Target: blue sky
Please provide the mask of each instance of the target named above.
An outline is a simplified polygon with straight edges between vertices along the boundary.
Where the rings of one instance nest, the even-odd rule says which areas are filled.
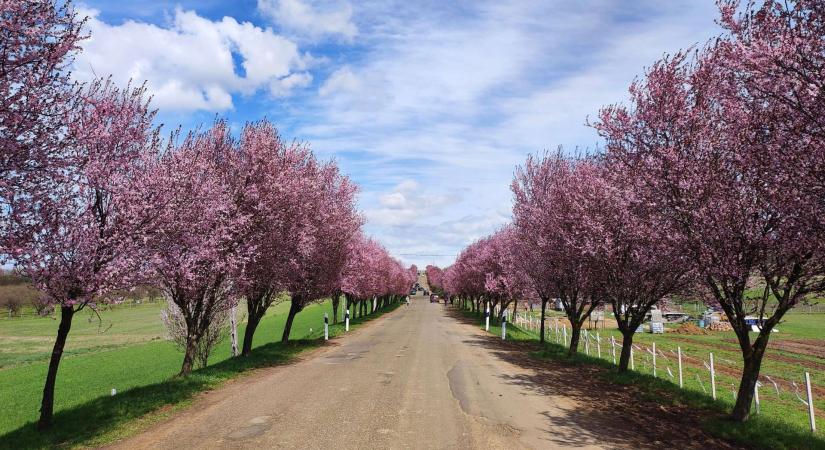
[[[713,0],[465,1],[290,0],[198,1],[95,1],[77,3],[81,13],[88,15],[91,38],[75,62],[74,73],[78,80],[111,74],[118,82],[146,81],[159,111],[158,120],[169,127],[209,124],[218,114],[238,128],[246,121],[267,117],[277,123],[284,137],[308,142],[321,158],[333,158],[361,187],[359,206],[369,220],[365,230],[406,263],[447,265],[466,244],[491,232],[509,220],[511,203],[509,187],[514,167],[531,154],[562,145],[569,149],[595,149],[599,144],[597,135],[584,124],[603,105],[624,100],[630,81],[660,56],[702,43],[719,33]]]

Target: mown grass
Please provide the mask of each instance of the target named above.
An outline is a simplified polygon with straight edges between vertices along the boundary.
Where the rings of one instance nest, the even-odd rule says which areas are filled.
[[[35,427],[46,366],[44,362],[31,363],[0,371],[0,397],[3,401],[3,412],[0,416],[0,449],[75,447],[99,446],[133,434],[188,404],[196,393],[214,388],[250,369],[282,364],[291,360],[300,352],[323,344],[323,313],[332,311],[329,302],[310,306],[296,316],[292,331],[292,342],[285,345],[279,342],[289,304],[275,306],[258,327],[252,356],[245,358],[230,358],[229,341],[223,342],[212,357],[208,367],[198,370],[186,378],[176,378],[183,356],[170,342],[156,341],[109,350],[78,354],[68,357],[62,362],[57,382],[54,427],[47,432],[38,432]],[[352,327],[381,316],[398,305],[391,305],[375,314],[351,321]],[[331,337],[343,333],[343,325],[330,326]],[[109,395],[112,388],[119,390],[116,396]],[[243,335],[242,325],[238,332]]]
[[[661,403],[674,402],[718,413],[729,413],[733,405],[733,399],[725,397],[730,379],[724,376],[717,377],[717,385],[722,387],[716,401],[708,394],[701,390],[699,385],[690,379],[692,371],[685,370],[685,388],[681,389],[669,379],[664,367],[659,366],[659,378],[650,374],[651,367],[637,360],[637,371],[618,373],[606,348],[602,348],[602,358],[595,357],[595,349],[591,348],[592,357],[584,354],[584,343],[580,343],[580,353],[572,357],[567,356],[567,347],[551,342],[547,343],[532,355],[538,358],[551,359],[568,364],[589,364],[603,367],[600,376],[612,383],[637,385],[642,387],[641,391],[647,393],[647,399]],[[825,449],[825,434],[820,430],[815,434],[810,431],[804,407],[801,403],[771,402],[770,394],[763,394],[762,413],[754,416],[747,422],[742,424],[726,420],[706,420],[702,426],[712,435],[745,445],[750,448],[795,450],[800,449]],[[507,339],[518,341],[538,341],[537,333],[507,323]],[[491,320],[490,333],[500,337],[501,328],[497,320]],[[466,315],[478,318],[483,329],[483,317],[465,310]],[[546,337],[550,341],[555,337],[552,331]],[[689,336],[712,339],[714,336]]]

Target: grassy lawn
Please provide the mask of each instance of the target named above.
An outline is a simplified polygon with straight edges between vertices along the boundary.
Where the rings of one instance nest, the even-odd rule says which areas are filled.
[[[256,332],[254,356],[250,358],[230,358],[230,344],[228,338],[215,350],[207,368],[197,371],[187,379],[173,378],[180,368],[183,353],[162,338],[163,332],[158,315],[162,305],[146,305],[103,313],[104,322],[112,325],[106,332],[98,334],[96,325],[76,319],[67,345],[69,349],[60,366],[56,388],[55,413],[55,429],[44,435],[34,431],[47,364],[46,356],[33,345],[31,355],[19,350],[14,358],[6,357],[7,367],[0,370],[0,397],[3,401],[3,413],[0,417],[0,448],[43,448],[61,444],[68,446],[98,445],[120,438],[144,427],[187,403],[197,391],[213,388],[246,369],[283,363],[302,350],[322,344],[324,312],[331,312],[330,302],[309,306],[295,317],[291,334],[292,344],[285,346],[279,343],[289,304],[285,302],[271,308]],[[56,321],[42,318],[0,320],[0,336],[14,335],[11,330],[20,331],[23,336],[45,340],[57,327]],[[343,326],[331,326],[332,336],[343,332]],[[119,392],[115,397],[109,395],[113,387]],[[240,325],[239,333],[242,337],[244,326]],[[381,314],[366,317],[371,320]]]
[[[761,374],[770,376],[779,386],[779,395],[773,385],[765,379],[760,390],[761,413],[744,426],[708,423],[707,427],[718,435],[735,439],[752,446],[768,448],[825,448],[825,394],[825,370],[825,359],[772,348],[766,353]],[[728,411],[732,409],[741,366],[741,356],[733,332],[717,332],[709,335],[693,335],[636,333],[633,343],[639,347],[634,351],[635,373],[621,376],[609,369],[606,376],[616,378],[617,382],[647,383],[679,393],[680,398],[692,399],[698,404]],[[825,314],[789,314],[786,321],[778,327],[781,331],[772,335],[772,342],[818,341],[820,346],[825,343]],[[620,341],[621,335],[617,330],[599,329],[598,333],[601,340],[601,359],[597,356],[598,348],[594,337],[590,342],[590,355],[586,354],[584,340],[580,342],[578,360],[584,360],[613,369],[610,336]],[[817,439],[813,439],[809,426],[807,408],[795,394],[805,397],[803,378],[805,371],[810,372],[818,425]],[[551,329],[547,336],[549,342],[543,357],[566,358],[565,348],[555,343],[556,339],[551,323]],[[507,337],[514,340],[538,340],[537,332],[508,324]],[[712,401],[709,370],[704,366],[713,351],[716,371],[717,401]],[[684,389],[678,388],[677,347],[683,351],[683,369]],[[657,350],[657,377],[652,376],[652,355],[650,351],[655,340]],[[501,328],[491,322],[490,332],[500,336]],[[621,348],[617,345],[617,358]]]

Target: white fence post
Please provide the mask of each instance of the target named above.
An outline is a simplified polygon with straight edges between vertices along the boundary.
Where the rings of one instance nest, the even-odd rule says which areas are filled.
[[[711,379],[712,397],[715,401],[717,397],[716,394],[716,385],[715,374],[713,354],[711,352],[709,357],[710,363],[710,375]]]
[[[328,340],[329,336],[328,321],[328,314],[326,313],[324,313],[324,339],[325,341]]]
[[[655,342],[656,341],[652,342],[652,354],[653,360],[652,358],[653,372],[653,376],[655,377],[657,376],[656,357],[656,346]]]
[[[679,387],[683,389],[683,375],[682,362],[682,358],[681,347],[677,347],[678,370],[679,382]]]
[[[563,345],[565,346],[569,345],[567,343],[567,330],[566,326],[563,326]]]
[[[617,364],[616,357],[616,344],[615,337],[613,336],[611,336],[612,354],[613,364],[615,365]]]
[[[596,333],[597,352],[597,355],[600,360],[601,358],[601,354],[600,337],[598,333]]]
[[[587,330],[583,330],[584,334],[585,346],[586,353],[589,357],[590,353],[589,340],[589,334]]]
[[[635,370],[635,366],[634,353],[632,345],[631,344],[630,351],[630,362],[631,370]]]
[[[809,372],[805,372],[805,380],[808,406],[810,422],[811,431],[814,432],[816,431],[816,424],[814,410],[814,406],[811,387],[810,377]]]

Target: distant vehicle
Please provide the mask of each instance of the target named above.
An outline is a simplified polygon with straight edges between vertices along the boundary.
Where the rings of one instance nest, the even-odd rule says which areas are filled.
[[[430,297],[430,303],[437,303],[438,301],[438,296],[434,294],[431,294]]]

